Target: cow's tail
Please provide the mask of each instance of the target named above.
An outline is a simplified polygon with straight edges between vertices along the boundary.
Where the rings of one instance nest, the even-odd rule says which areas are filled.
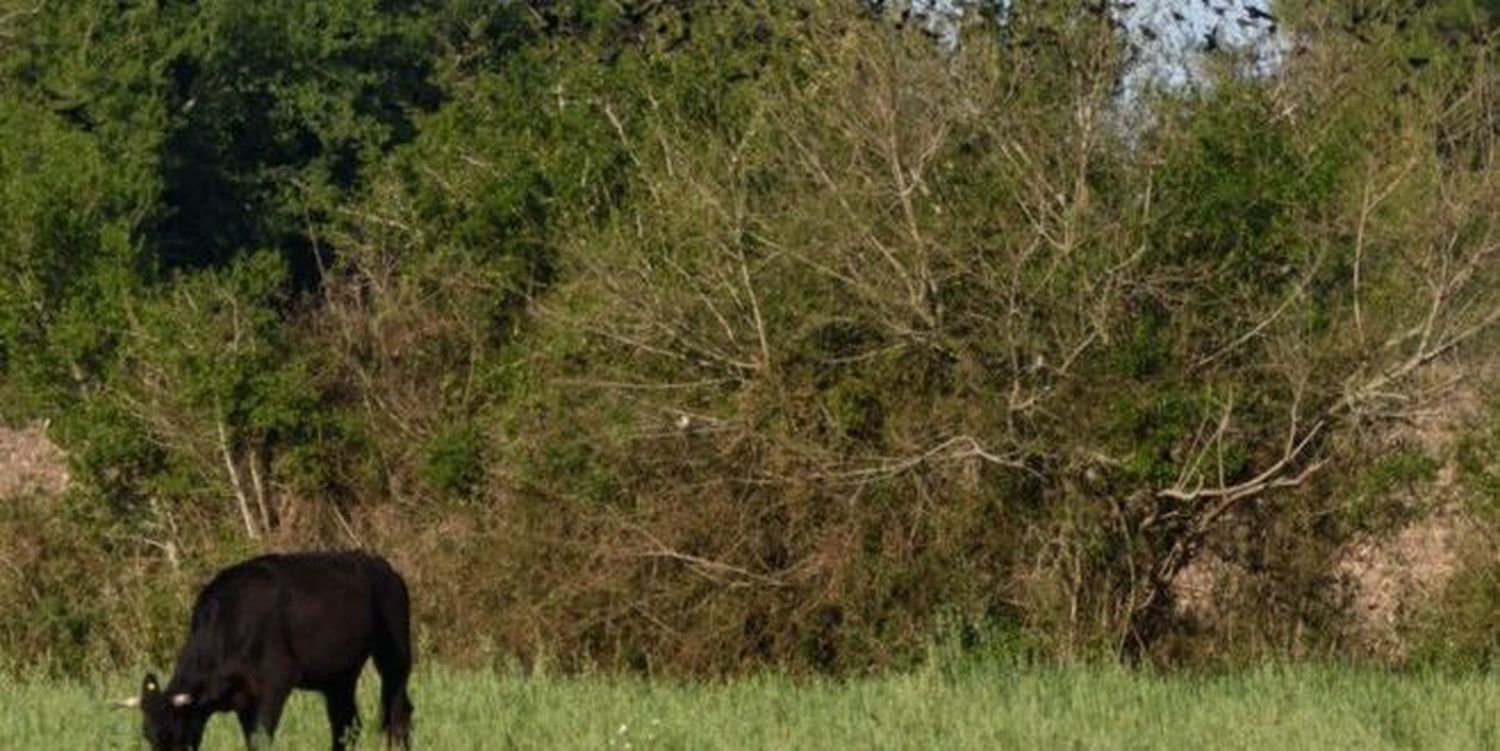
[[[409,740],[413,707],[408,694],[407,687],[413,661],[410,636],[410,600],[407,587],[400,575],[383,559],[374,558],[374,586],[377,632],[373,657],[381,677],[381,723],[390,744],[400,748],[407,748]]]

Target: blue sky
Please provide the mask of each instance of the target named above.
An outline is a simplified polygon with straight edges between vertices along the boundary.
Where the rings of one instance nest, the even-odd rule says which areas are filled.
[[[1244,53],[1256,71],[1264,73],[1276,70],[1290,45],[1289,36],[1279,24],[1271,0],[1104,0],[1107,12],[1117,22],[1121,35],[1131,48],[1133,62],[1123,82],[1125,99],[1130,99],[1144,87],[1157,84],[1178,88],[1201,80],[1208,53],[1217,50]],[[957,43],[957,28],[965,15],[976,11],[979,5],[991,5],[1006,13],[1013,3],[1022,4],[1028,0],[890,0],[873,3],[898,11],[904,7],[946,47]],[[1096,0],[1078,0],[1080,14]]]

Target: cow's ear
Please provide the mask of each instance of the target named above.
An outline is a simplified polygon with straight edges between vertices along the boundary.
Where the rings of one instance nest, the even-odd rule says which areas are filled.
[[[141,691],[142,698],[143,697],[159,693],[160,689],[156,675],[153,673],[148,673],[143,680]]]

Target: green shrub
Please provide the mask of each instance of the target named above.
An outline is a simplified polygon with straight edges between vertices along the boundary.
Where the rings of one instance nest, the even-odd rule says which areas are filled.
[[[483,454],[486,441],[484,434],[470,421],[460,421],[444,427],[434,434],[426,445],[425,476],[428,482],[443,495],[454,498],[469,499],[475,495],[485,478],[485,463]]]

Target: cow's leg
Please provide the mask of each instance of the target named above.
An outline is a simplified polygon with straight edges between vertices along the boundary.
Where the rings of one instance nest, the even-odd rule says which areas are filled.
[[[356,693],[359,674],[357,671],[337,681],[324,692],[326,710],[332,736],[332,751],[342,751],[355,745],[359,730]]]
[[[244,736],[247,748],[253,751],[255,742],[256,716],[256,711],[254,707],[243,707],[235,710],[236,714]]]
[[[248,749],[268,748],[277,730],[283,709],[291,690],[290,686],[276,686],[267,690],[258,698],[250,724],[246,726],[242,716],[242,728],[245,732]]]

